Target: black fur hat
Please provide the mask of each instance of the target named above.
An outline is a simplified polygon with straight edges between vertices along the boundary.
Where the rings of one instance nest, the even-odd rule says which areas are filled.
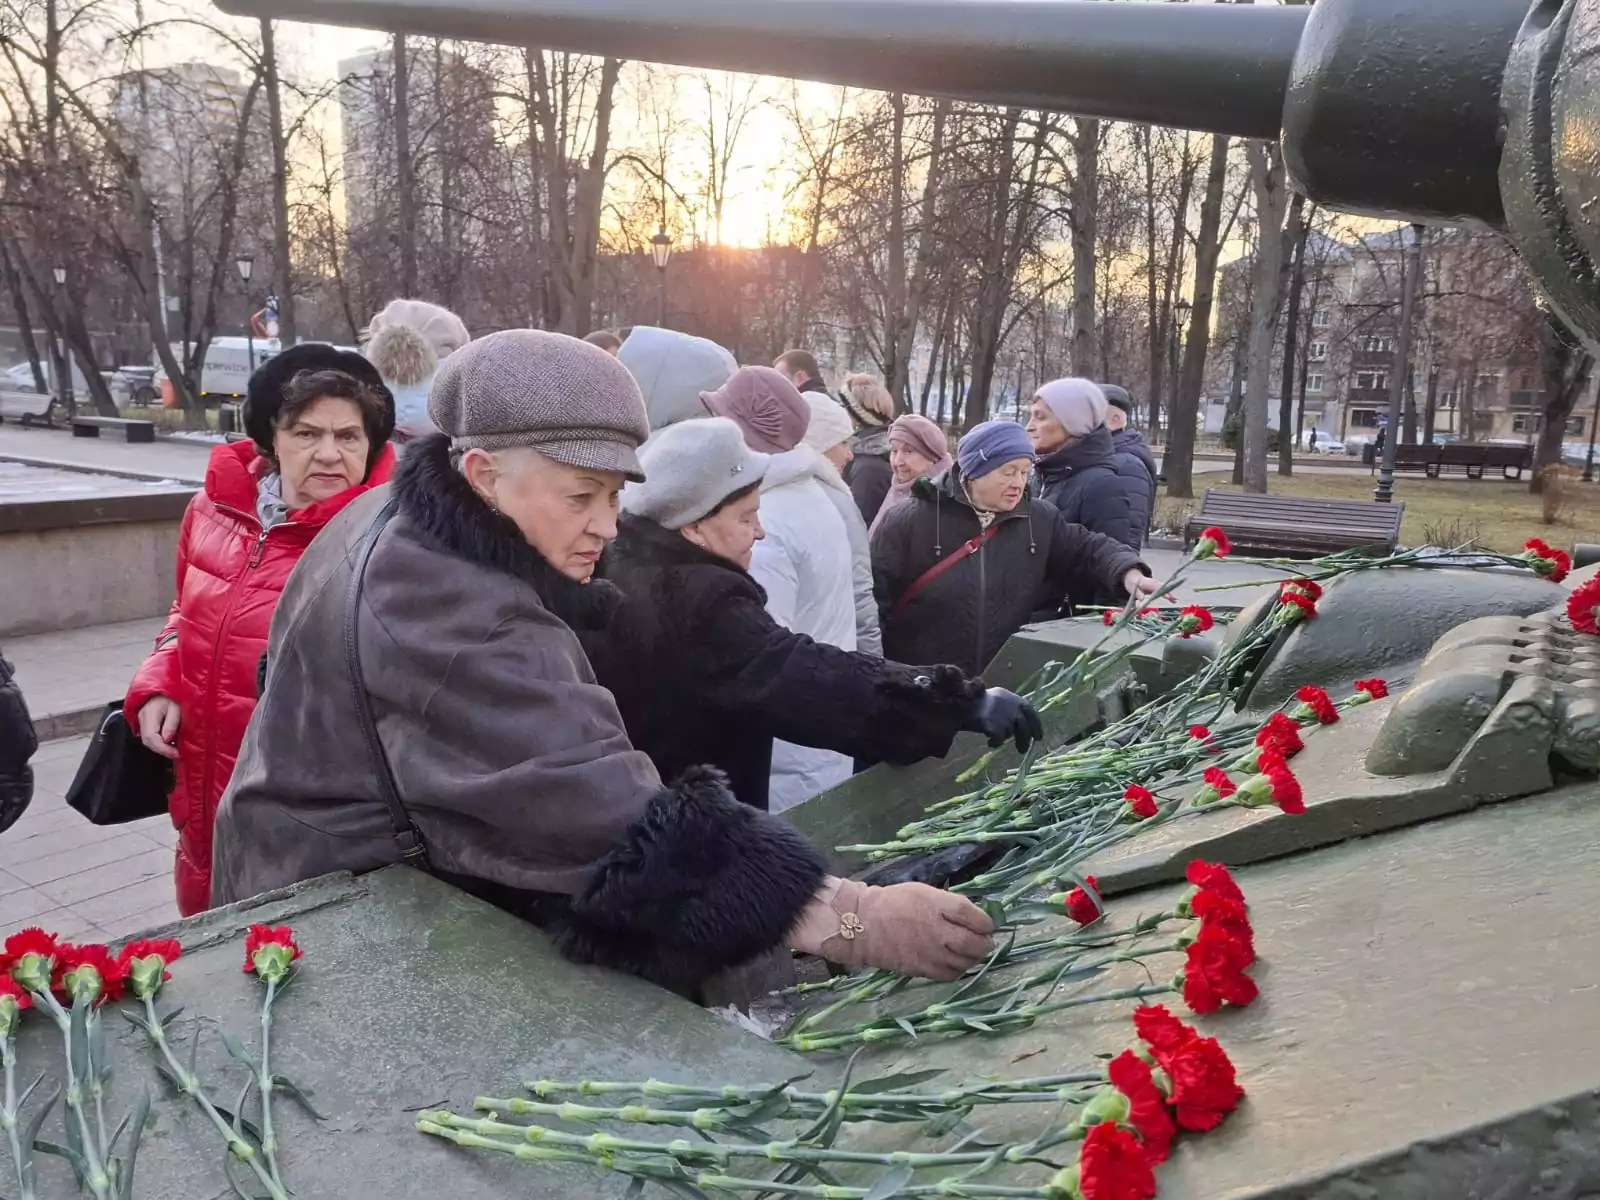
[[[394,428],[394,402],[377,369],[361,354],[324,343],[300,343],[277,354],[259,366],[249,378],[243,416],[245,430],[262,453],[271,456],[276,417],[281,406],[285,387],[294,376],[303,371],[336,370],[344,372],[375,388],[385,401],[385,416],[381,429],[368,431],[375,455],[391,438]]]

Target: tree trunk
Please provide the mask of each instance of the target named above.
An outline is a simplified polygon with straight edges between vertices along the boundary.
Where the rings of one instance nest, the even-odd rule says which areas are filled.
[[[1268,407],[1272,353],[1283,288],[1284,222],[1288,201],[1285,169],[1281,150],[1274,144],[1251,142],[1247,147],[1256,206],[1258,240],[1249,348],[1249,366],[1243,416],[1243,486],[1247,492],[1263,494],[1267,491],[1267,464],[1269,436]]]
[[[1166,328],[1161,308],[1158,303],[1158,275],[1156,245],[1156,204],[1154,139],[1156,132],[1153,126],[1145,126],[1142,131],[1144,150],[1146,259],[1146,302],[1148,365],[1147,401],[1149,417],[1146,425],[1154,431],[1155,426],[1154,415],[1160,408]]]
[[[1537,494],[1543,491],[1545,468],[1560,463],[1566,425],[1578,401],[1587,393],[1594,364],[1593,355],[1573,336],[1553,313],[1546,313],[1541,357],[1544,397],[1542,419],[1535,450],[1530,492]]]
[[[273,22],[262,18],[260,25],[262,48],[262,71],[268,102],[269,130],[272,158],[272,195],[274,238],[274,280],[278,303],[279,342],[283,346],[293,346],[298,340],[293,282],[291,233],[288,203],[288,147],[283,118],[281,87],[276,56]]]
[[[569,276],[572,281],[573,310],[563,318],[563,331],[578,336],[586,335],[591,328],[599,262],[598,247],[615,91],[620,73],[620,59],[606,58],[603,62],[594,118],[594,137],[591,153],[578,178],[575,194]]]
[[[1436,368],[1430,369],[1424,409],[1423,430],[1423,443],[1428,444],[1434,443],[1437,420],[1437,397],[1439,381],[1439,373]]]
[[[1011,225],[1013,175],[1016,161],[1016,134],[1021,112],[1013,107],[1003,113],[998,145],[998,155],[992,180],[985,252],[971,320],[971,380],[962,417],[962,429],[970,429],[986,419],[1009,290],[1006,268]]]
[[[19,335],[30,366],[36,391],[41,395],[48,394],[49,388],[46,373],[41,362],[25,292],[13,258],[10,239],[0,240],[0,267],[4,273],[4,284],[11,299],[18,327]]]
[[[1193,304],[1177,391],[1172,400],[1169,427],[1162,463],[1169,496],[1184,498],[1193,497],[1193,462],[1199,406],[1210,339],[1217,267],[1220,250],[1221,215],[1225,194],[1230,138],[1216,134],[1213,139],[1196,245],[1196,260]]]
[[[400,274],[400,289],[404,296],[413,297],[418,293],[416,196],[411,144],[409,66],[406,39],[404,33],[395,33],[392,44],[393,72],[393,121],[395,146]]]
[[[1297,193],[1291,203],[1288,234],[1292,247],[1292,265],[1289,278],[1280,396],[1278,473],[1283,476],[1293,476],[1293,454],[1298,450],[1299,425],[1294,416],[1294,402],[1301,300],[1309,226],[1305,216],[1305,197]]]
[[[898,410],[904,408],[909,365],[902,356],[902,335],[907,299],[905,227],[905,95],[897,92],[889,96],[891,114],[889,182],[886,300],[887,320],[884,372],[889,391]]]
[[[1073,118],[1074,132],[1071,139],[1074,150],[1075,166],[1071,189],[1071,235],[1074,271],[1073,331],[1071,356],[1074,371],[1081,375],[1092,374],[1095,356],[1095,346],[1099,168],[1099,121],[1091,118]]]

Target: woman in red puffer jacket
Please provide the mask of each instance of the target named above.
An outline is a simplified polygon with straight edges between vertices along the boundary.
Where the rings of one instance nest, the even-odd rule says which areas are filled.
[[[320,344],[300,344],[272,358],[251,376],[243,418],[253,441],[220,446],[211,456],[203,491],[192,499],[183,520],[178,548],[176,597],[166,626],[131,684],[124,705],[125,718],[150,749],[176,761],[176,785],[168,804],[178,836],[175,869],[178,908],[185,917],[209,908],[211,847],[214,819],[256,702],[258,670],[279,596],[298,559],[324,525],[357,496],[387,481],[396,459],[388,442],[394,426],[394,401],[375,370],[361,355]]]

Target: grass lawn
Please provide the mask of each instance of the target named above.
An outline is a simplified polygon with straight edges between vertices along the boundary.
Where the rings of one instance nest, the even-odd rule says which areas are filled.
[[[1395,498],[1406,506],[1400,538],[1403,545],[1459,545],[1472,541],[1488,549],[1516,554],[1529,537],[1539,536],[1555,545],[1568,547],[1575,542],[1600,542],[1600,484],[1584,484],[1574,476],[1561,480],[1552,523],[1545,523],[1545,497],[1529,494],[1527,482],[1451,478],[1435,480],[1406,474],[1395,479]],[[1269,490],[1274,494],[1337,500],[1371,500],[1376,478],[1363,469],[1337,473],[1302,473],[1286,479],[1274,473],[1269,476]],[[1198,507],[1200,501],[1160,497],[1157,528],[1180,532],[1185,519]],[[1195,491],[1201,494],[1207,489],[1242,491],[1228,484],[1228,470],[1195,474]]]

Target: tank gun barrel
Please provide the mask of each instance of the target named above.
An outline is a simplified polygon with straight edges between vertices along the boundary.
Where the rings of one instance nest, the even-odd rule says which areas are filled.
[[[218,0],[225,11],[392,29],[432,36],[466,38],[706,68],[769,74],[882,90],[902,91],[1261,138],[1276,138],[1291,66],[1310,8],[1269,5],[1110,3],[1095,0],[550,0]]]

